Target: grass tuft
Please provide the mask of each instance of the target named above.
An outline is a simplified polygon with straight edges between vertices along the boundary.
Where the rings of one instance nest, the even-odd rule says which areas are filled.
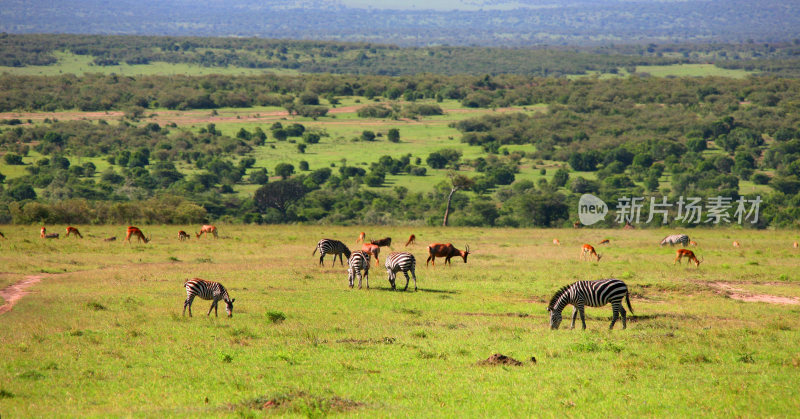
[[[100,303],[93,301],[86,304],[87,307],[95,311],[102,311],[107,309],[105,306]]]
[[[286,316],[283,312],[277,311],[267,311],[266,315],[269,321],[276,324],[281,323],[286,320]]]

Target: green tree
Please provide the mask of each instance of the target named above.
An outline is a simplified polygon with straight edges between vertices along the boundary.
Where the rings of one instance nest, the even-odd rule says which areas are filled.
[[[453,195],[459,190],[468,190],[473,187],[475,183],[474,180],[463,175],[455,174],[457,173],[451,171],[447,174],[450,181],[450,191],[447,198],[445,211],[442,225],[445,227],[448,225],[448,221]]]
[[[293,174],[295,169],[293,165],[286,163],[280,163],[275,166],[274,172],[277,176],[281,176],[285,180]]]
[[[391,142],[396,143],[400,142],[400,134],[399,129],[395,128],[392,128],[388,130],[387,136],[387,140]]]

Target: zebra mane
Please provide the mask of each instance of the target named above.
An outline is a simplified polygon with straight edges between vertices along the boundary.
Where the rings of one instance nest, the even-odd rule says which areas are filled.
[[[550,309],[554,308],[555,304],[558,300],[573,284],[569,284],[564,286],[557,291],[556,292],[551,299],[548,305],[548,309]]]

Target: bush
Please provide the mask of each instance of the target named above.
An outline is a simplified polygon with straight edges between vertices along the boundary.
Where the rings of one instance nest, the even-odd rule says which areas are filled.
[[[17,154],[13,153],[7,153],[4,157],[4,161],[9,165],[22,165],[24,164],[21,156]]]
[[[290,164],[286,163],[280,163],[275,167],[274,172],[277,176],[281,176],[284,180],[291,176],[294,172],[294,166]]]
[[[299,169],[303,171],[308,171],[309,169],[309,163],[306,161],[300,161],[299,164]]]
[[[753,183],[760,185],[764,185],[768,184],[770,180],[769,176],[763,173],[757,173],[753,175],[752,174],[752,179]]]
[[[357,110],[357,115],[362,118],[386,118],[391,116],[393,112],[391,109],[380,104],[372,104],[361,108]]]
[[[400,134],[398,129],[396,128],[390,128],[387,134],[387,140],[393,143],[397,143],[400,142]]]
[[[373,132],[374,131],[364,130],[361,135],[361,140],[364,141],[373,141],[376,137],[375,133]]]

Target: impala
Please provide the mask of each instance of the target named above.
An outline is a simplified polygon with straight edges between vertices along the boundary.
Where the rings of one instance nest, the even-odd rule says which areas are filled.
[[[553,239],[552,243],[555,245],[556,245],[560,246],[561,244],[559,240],[557,239]]]
[[[178,234],[179,240],[182,241],[190,239],[190,235],[184,231],[182,230],[180,230]]]
[[[587,260],[587,253],[588,255],[588,259],[589,261],[593,255],[598,263],[602,256],[595,251],[594,247],[588,244],[584,244],[582,247],[581,260]]]
[[[449,243],[445,244],[439,243],[433,243],[428,246],[429,257],[427,258],[426,267],[430,261],[435,267],[435,257],[445,257],[445,265],[450,264],[450,258],[459,256],[462,257],[465,264],[467,262],[467,258],[470,253],[469,246],[465,246],[465,251],[459,250]]]
[[[196,233],[196,237],[200,239],[201,235],[205,233],[206,235],[211,234],[216,238],[218,238],[217,228],[215,226],[211,225],[203,225],[200,230],[200,232]]]
[[[70,226],[69,226],[67,227],[66,228],[66,237],[69,237],[71,233],[72,234],[75,235],[80,238],[82,238],[82,236],[78,229],[74,227]]]
[[[405,246],[406,247],[410,244],[416,244],[416,238],[414,234],[411,234]]]
[[[144,241],[144,243],[148,243],[150,240],[150,238],[145,237],[142,231],[138,228],[133,226],[129,226],[127,229],[127,232],[125,240],[130,244],[130,240],[131,236],[137,237],[138,241]]]
[[[59,238],[59,234],[57,233],[49,233],[51,234],[46,233],[46,228],[44,227],[42,227],[40,232],[41,236],[41,238],[48,239],[57,239]]]
[[[380,265],[379,264],[379,260],[378,259],[380,251],[380,246],[377,245],[372,243],[363,243],[361,251],[362,251],[374,257],[376,262],[376,266]]]
[[[356,243],[364,243],[365,241],[365,232],[361,232],[359,235],[358,240],[357,238]]]
[[[605,245],[610,244],[610,240],[609,239],[605,239],[600,242],[599,241],[599,245]]]
[[[703,262],[703,260],[698,260],[693,252],[689,250],[685,249],[678,249],[676,252],[676,256],[675,260],[673,264],[677,263],[681,263],[681,259],[685,257],[691,262],[693,262],[699,268],[699,264]]]
[[[689,244],[690,246],[694,246],[694,247],[698,246],[697,242],[693,241],[690,241]]]
[[[797,249],[799,246],[800,248],[800,246],[797,241],[794,241],[793,244],[793,248]]]
[[[733,247],[740,248],[738,247],[742,247],[741,246],[740,242],[737,241],[733,241]]]

